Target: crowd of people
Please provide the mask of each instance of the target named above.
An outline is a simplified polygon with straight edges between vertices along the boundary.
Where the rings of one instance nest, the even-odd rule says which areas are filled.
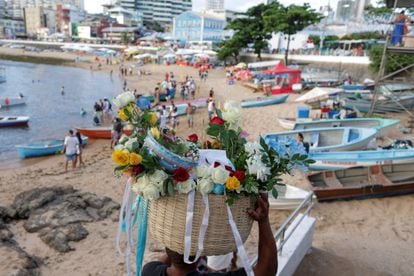
[[[102,99],[104,100],[101,99],[94,104],[94,114],[93,121],[96,126],[98,126],[102,124],[107,122],[111,122],[112,118],[113,111],[112,110],[112,105],[110,101],[106,98]]]

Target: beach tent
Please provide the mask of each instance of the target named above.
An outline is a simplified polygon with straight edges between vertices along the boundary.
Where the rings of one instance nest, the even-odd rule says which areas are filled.
[[[109,54],[115,54],[116,52],[116,51],[111,49],[105,48],[99,48],[98,51],[105,52]]]
[[[253,73],[251,71],[247,70],[239,70],[239,71],[235,73],[236,78],[239,80],[251,80],[253,77]]]
[[[305,94],[295,100],[295,102],[311,102],[328,98],[331,95],[342,93],[344,90],[340,88],[330,88],[320,87],[316,87],[311,90]]]
[[[209,58],[210,56],[208,54],[204,53],[198,53],[194,55],[195,57],[202,58]]]
[[[272,61],[267,61],[251,63],[248,64],[248,68],[254,69],[261,68],[269,68],[269,67],[278,65],[278,64],[282,62],[279,60],[276,60]]]
[[[167,59],[170,59],[175,58],[175,54],[170,53],[163,56],[163,57]]]
[[[289,93],[298,90],[297,87],[301,82],[301,70],[298,68],[291,68],[284,65],[283,63],[279,62],[277,65],[269,69],[261,71],[259,75],[261,79],[265,79],[265,81],[262,81],[263,83],[270,84],[271,89],[271,93],[274,94]],[[266,86],[266,91],[269,89]]]
[[[154,56],[148,53],[145,53],[143,54],[136,55],[132,58],[136,59],[140,59],[151,58]]]
[[[177,49],[176,55],[192,55],[196,52],[194,50],[186,49],[179,49],[178,51]]]

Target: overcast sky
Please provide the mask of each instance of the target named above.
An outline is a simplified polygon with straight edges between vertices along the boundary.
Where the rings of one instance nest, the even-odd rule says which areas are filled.
[[[227,9],[243,11],[250,7],[260,3],[264,3],[264,0],[225,0],[225,6]],[[336,8],[337,0],[312,0],[302,1],[298,2],[294,0],[278,0],[283,4],[287,5],[295,3],[300,4],[306,2],[310,3],[313,8],[318,9],[322,5],[328,5],[328,1],[332,7]],[[94,13],[98,13],[103,11],[101,5],[110,2],[110,0],[85,0],[85,7],[89,12]],[[193,10],[200,10],[204,8],[205,0],[193,0]]]

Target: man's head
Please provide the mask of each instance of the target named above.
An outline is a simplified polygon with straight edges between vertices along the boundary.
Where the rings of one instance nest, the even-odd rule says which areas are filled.
[[[73,136],[74,133],[73,130],[70,129],[68,132],[70,136]]]
[[[301,143],[302,141],[303,143],[304,137],[302,133],[298,133],[298,139]]]
[[[184,262],[184,255],[180,254],[177,252],[173,251],[168,248],[165,248],[166,253],[170,259],[171,260],[171,264],[178,269],[183,270],[190,271],[194,271],[197,269],[198,261],[198,260],[195,262],[191,264],[188,264]],[[196,256],[190,256],[189,259],[190,261],[194,261],[195,257]]]

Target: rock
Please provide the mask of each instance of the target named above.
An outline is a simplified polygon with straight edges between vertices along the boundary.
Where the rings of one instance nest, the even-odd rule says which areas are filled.
[[[107,239],[108,237],[109,236],[105,233],[101,231],[98,232],[102,239]]]
[[[0,219],[2,219],[6,222],[10,221],[10,220],[16,216],[16,210],[14,210],[14,209],[1,206],[0,207]]]
[[[74,250],[69,244],[70,241],[78,241],[84,239],[89,234],[87,230],[79,223],[74,223],[68,225],[51,229],[50,228],[46,228],[40,231],[39,236],[43,242],[47,244],[51,247],[60,252],[66,252]]]
[[[88,234],[88,232],[81,223],[97,221],[104,219],[112,215],[114,211],[120,208],[120,205],[107,197],[100,198],[95,194],[88,192],[82,192],[71,187],[54,187],[50,188],[37,188],[17,195],[11,208],[0,209],[0,219],[3,217],[7,218],[13,215],[13,218],[27,218],[23,225],[26,231],[31,232],[39,232],[39,236],[41,240],[53,248],[61,252],[66,252],[74,249],[68,244],[71,241],[78,241],[85,238]],[[0,231],[0,237],[8,238],[10,234],[6,231]]]

